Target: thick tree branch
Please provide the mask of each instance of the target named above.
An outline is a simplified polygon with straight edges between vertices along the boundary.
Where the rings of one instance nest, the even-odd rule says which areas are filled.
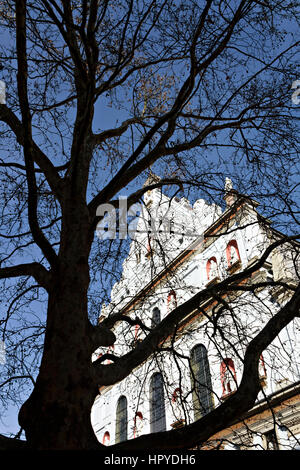
[[[7,436],[0,435],[0,450],[5,451],[22,450],[26,450],[30,449],[26,441],[24,441],[17,439],[11,438],[5,437]]]
[[[57,172],[66,168],[67,164],[56,168],[48,158],[31,138],[32,157],[35,163],[39,166],[40,170],[35,169],[35,171],[44,173],[49,185],[57,199],[61,200],[63,182]],[[8,125],[15,135],[18,143],[24,147],[24,138],[25,132],[22,123],[13,112],[4,104],[0,104],[0,120]],[[18,168],[26,170],[26,166],[10,163],[5,163],[0,166],[14,166]]]
[[[51,282],[51,276],[49,271],[40,264],[36,262],[32,263],[29,263],[16,265],[11,267],[0,268],[0,279],[10,278],[22,276],[31,276],[37,281],[39,285],[43,287],[47,290],[50,288]]]
[[[111,452],[115,449],[124,450],[136,450],[149,448],[154,449],[187,449],[205,442],[213,435],[229,426],[235,419],[239,418],[242,414],[250,409],[254,404],[261,386],[260,385],[258,367],[259,359],[261,354],[283,329],[297,316],[299,316],[300,296],[300,286],[299,286],[291,299],[266,325],[261,331],[249,344],[246,351],[244,361],[244,368],[241,382],[236,392],[218,407],[196,422],[178,430],[175,430],[143,436],[111,447]]]
[[[28,188],[28,215],[29,225],[34,239],[51,265],[54,266],[57,264],[57,256],[52,246],[44,235],[39,226],[37,215],[37,207],[38,203],[36,182],[34,168],[34,161],[32,155],[32,132],[31,119],[27,89],[27,80],[28,70],[27,66],[26,33],[26,0],[19,0],[16,5],[16,37],[17,55],[18,71],[17,76],[18,88],[18,92],[22,118],[22,124],[24,131],[24,155]]]
[[[115,343],[116,339],[115,335],[112,331],[101,324],[100,324],[96,326],[90,325],[89,340],[90,347],[91,353],[97,348],[101,346],[105,346],[106,347],[111,346]]]
[[[7,168],[14,168],[19,169],[23,171],[26,171],[26,167],[23,165],[16,162],[9,162],[5,163],[3,160],[1,163],[0,161],[0,167]],[[67,162],[66,164],[55,167],[53,168],[57,171],[63,171],[67,169],[69,164]],[[43,173],[44,175],[44,171],[39,168],[36,168],[34,169],[35,173]]]
[[[196,44],[202,30],[202,24],[208,12],[211,2],[208,2],[204,9],[197,29],[194,36],[193,43],[191,47],[191,63],[189,75],[181,87],[170,110],[160,117],[155,124],[148,132],[136,149],[118,172],[107,185],[91,202],[89,206],[90,211],[95,211],[99,204],[109,201],[120,189],[128,184],[138,175],[161,157],[168,154],[168,152],[173,153],[189,149],[199,145],[204,139],[208,135],[216,130],[220,130],[229,127],[238,127],[243,122],[242,120],[233,124],[232,122],[216,126],[209,126],[195,139],[187,144],[166,150],[166,145],[169,138],[174,134],[176,121],[194,89],[195,80],[197,75],[211,65],[223,51],[229,42],[234,30],[244,13],[243,10],[248,1],[242,0],[233,17],[232,20],[226,29],[226,33],[216,48],[210,52],[209,57],[202,61],[197,61],[196,54]],[[133,166],[132,166],[147,145],[164,124],[167,124],[167,128],[162,134],[158,142],[153,150]]]
[[[124,121],[119,127],[111,129],[106,130],[98,134],[94,134],[92,138],[93,138],[93,141],[94,145],[99,145],[106,140],[110,138],[117,137],[121,136],[127,130],[130,125],[143,122],[142,118],[135,117],[137,118],[131,118],[127,120]]]
[[[138,344],[136,348],[120,358],[115,364],[107,366],[99,366],[95,365],[95,380],[103,385],[109,385],[123,379],[133,370],[140,365],[157,349],[158,345],[166,339],[187,315],[198,310],[201,303],[209,299],[214,295],[239,289],[238,283],[250,278],[252,274],[262,267],[273,250],[284,243],[300,237],[299,235],[291,237],[286,237],[276,241],[269,246],[260,257],[259,261],[243,271],[235,274],[220,282],[210,286],[194,295],[192,298],[180,305],[171,312],[160,323],[142,342]],[[103,321],[102,325],[110,329],[118,321],[122,320],[122,310]],[[243,284],[241,290],[245,290],[245,284]],[[250,292],[253,288],[253,283],[249,288]]]
[[[73,21],[72,12],[71,6],[69,1],[63,1],[63,12],[56,2],[48,2],[47,0],[43,0],[42,4],[43,3],[49,16],[60,31],[61,35],[67,44],[75,66],[75,81],[78,93],[79,91],[79,94],[82,90],[81,84],[87,81],[87,75],[83,60],[82,59],[75,33],[78,28],[75,25]],[[54,9],[56,10],[60,16],[60,18],[56,15]],[[53,10],[51,4],[55,6]],[[64,25],[66,25],[66,30],[64,29]]]

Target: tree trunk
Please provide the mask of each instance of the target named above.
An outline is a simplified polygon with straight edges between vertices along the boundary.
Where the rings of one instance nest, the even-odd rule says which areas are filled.
[[[49,294],[47,325],[44,350],[40,369],[34,390],[29,398],[23,405],[19,414],[19,425],[24,429],[29,446],[36,449],[87,449],[100,448],[92,428],[90,418],[90,411],[97,392],[91,385],[91,350],[89,336],[91,326],[88,321],[87,310],[87,290],[89,281],[88,266],[87,260],[83,263],[79,261],[76,266],[72,263],[55,275],[53,288]]]

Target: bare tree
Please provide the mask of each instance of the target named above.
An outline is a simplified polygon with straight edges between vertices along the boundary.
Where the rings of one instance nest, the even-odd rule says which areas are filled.
[[[1,263],[0,276],[3,281],[1,333],[6,346],[7,362],[1,388],[4,407],[12,398],[19,401],[30,392],[19,413],[19,424],[25,432],[28,447],[40,448],[88,449],[100,447],[90,423],[90,411],[99,387],[117,383],[155,353],[159,344],[174,333],[179,322],[209,296],[240,288],[238,283],[260,268],[272,251],[284,242],[298,239],[297,137],[291,86],[296,77],[296,50],[299,44],[294,38],[297,23],[296,6],[288,1],[229,1],[159,0],[87,1],[1,1],[1,78],[6,84],[6,101],[0,104],[1,134]],[[145,338],[129,352],[107,364],[102,361],[91,362],[92,353],[100,346],[109,347],[115,343],[114,324],[127,321],[118,310],[100,324],[96,323],[101,304],[108,300],[110,287],[121,271],[120,261],[128,248],[126,241],[100,241],[94,233],[101,218],[96,215],[98,206],[109,203],[117,208],[119,195],[127,195],[129,204],[135,204],[149,190],[164,186],[174,195],[184,189],[192,197],[197,193],[211,201],[221,202],[225,175],[232,174],[238,194],[259,200],[264,215],[272,219],[275,229],[288,231],[288,237],[276,239],[256,264],[201,292],[172,311],[159,327],[144,331]],[[251,341],[245,353],[243,379],[236,394],[210,413],[182,429],[165,432],[164,446],[187,448],[207,439],[253,405],[259,391],[258,362],[261,353],[288,323],[299,315],[299,288],[295,288],[290,299]],[[161,445],[160,434],[152,434],[127,443],[127,449]],[[159,181],[142,186],[150,167],[162,176]]]

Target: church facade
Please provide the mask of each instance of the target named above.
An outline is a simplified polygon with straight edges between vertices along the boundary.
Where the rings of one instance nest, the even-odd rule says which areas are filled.
[[[100,321],[120,310],[133,321],[120,321],[115,325],[116,343],[112,348],[98,348],[92,360],[100,360],[104,354],[110,353],[118,357],[134,348],[175,309],[199,292],[209,292],[198,305],[181,319],[172,335],[159,345],[156,352],[124,380],[112,386],[100,388],[91,413],[91,421],[98,440],[107,446],[145,434],[174,429],[190,424],[220,405],[236,392],[243,373],[243,359],[248,343],[289,299],[298,282],[297,275],[299,265],[298,246],[287,241],[278,246],[255,271],[240,283],[250,285],[261,284],[260,288],[222,292],[214,291],[213,286],[255,265],[269,246],[277,240],[284,240],[284,235],[272,229],[269,222],[260,215],[255,201],[239,196],[233,188],[228,178],[225,187],[225,211],[218,206],[199,199],[192,206],[186,198],[170,198],[157,189],[146,192],[143,209],[137,221],[134,238],[131,242],[128,257],[124,260],[122,278],[112,287],[110,304],[102,306]],[[261,389],[254,407],[228,428],[221,431],[199,448],[208,449],[300,449],[300,409],[299,318],[285,328],[260,357],[259,370]],[[109,364],[110,358],[103,363]]]

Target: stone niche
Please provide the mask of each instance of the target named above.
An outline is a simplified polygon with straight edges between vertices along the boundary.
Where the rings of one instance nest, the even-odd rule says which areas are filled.
[[[286,245],[282,246],[277,248],[273,251],[272,256],[272,267],[273,271],[274,281],[289,281],[297,279],[296,272],[296,261],[299,266],[299,260],[293,260],[293,253],[291,247]]]

